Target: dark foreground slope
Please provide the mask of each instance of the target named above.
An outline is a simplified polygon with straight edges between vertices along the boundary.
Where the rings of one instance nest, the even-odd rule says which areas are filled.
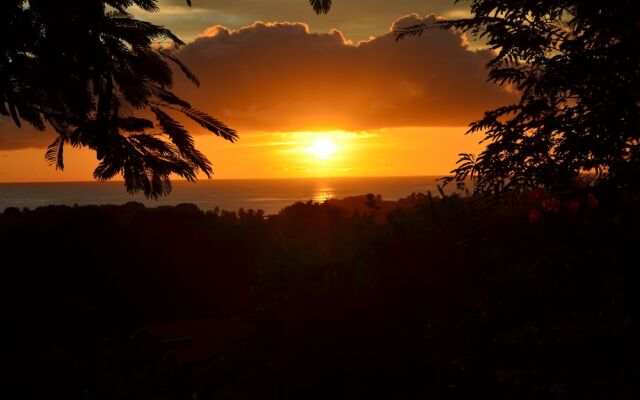
[[[139,204],[93,207],[44,207],[32,211],[8,209],[0,217],[5,345],[9,398],[129,399],[420,399],[480,398],[531,399],[632,399],[640,397],[640,280],[638,210],[633,201],[610,203],[594,195],[563,203],[537,196],[490,211],[479,200],[421,198],[414,209],[390,212],[386,220],[333,205],[296,204],[267,219],[260,212],[203,212],[191,205],[148,209]],[[376,214],[375,198],[366,205]]]

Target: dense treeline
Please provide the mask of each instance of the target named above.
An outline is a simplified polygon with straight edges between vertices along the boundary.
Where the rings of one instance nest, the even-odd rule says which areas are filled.
[[[413,210],[390,212],[384,224],[364,212],[352,212],[327,204],[295,204],[268,218],[258,211],[204,212],[191,205],[150,209],[141,205],[72,207],[52,206],[29,210],[7,209],[0,217],[0,237],[4,251],[3,286],[9,336],[10,398],[34,398],[40,395],[57,398],[222,398],[226,399],[415,398],[638,398],[640,377],[639,313],[638,216],[637,201],[607,200],[606,193],[587,193],[583,190],[576,200],[562,203],[539,192],[497,205],[459,197],[426,198]],[[193,368],[184,365],[161,379],[145,374],[152,360],[132,361],[131,334],[149,323],[211,319],[236,319],[251,327],[253,334],[200,364],[197,380]]]

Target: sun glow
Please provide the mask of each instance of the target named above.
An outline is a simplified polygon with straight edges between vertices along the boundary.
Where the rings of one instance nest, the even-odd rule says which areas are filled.
[[[339,149],[335,142],[328,138],[318,138],[307,148],[307,152],[315,156],[316,158],[325,160],[330,159],[333,154]]]

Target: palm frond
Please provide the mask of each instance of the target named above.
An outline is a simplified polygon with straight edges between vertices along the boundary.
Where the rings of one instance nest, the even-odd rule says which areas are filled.
[[[125,9],[135,5],[148,12],[155,12],[159,11],[158,0],[106,0],[105,3],[112,7],[116,9]]]
[[[64,168],[63,151],[65,140],[63,137],[59,136],[47,148],[45,154],[45,158],[46,162],[50,165],[55,165],[56,169],[63,170]]]
[[[10,101],[8,105],[9,107],[9,111],[12,118],[15,124],[19,127],[21,127],[22,126],[20,120],[20,119],[16,110],[16,106],[12,103]]]
[[[111,157],[107,157],[102,160],[96,168],[93,173],[94,179],[101,181],[106,181],[113,178],[120,172],[122,167],[120,163],[115,158]]]
[[[159,10],[158,1],[156,0],[134,0],[133,2],[139,7],[144,10],[148,12],[158,12]]]
[[[209,131],[220,137],[231,142],[235,142],[238,138],[238,134],[234,129],[230,128],[223,123],[205,113],[194,108],[183,108],[181,111],[188,117]]]
[[[309,2],[312,7],[317,14],[324,14],[328,13],[331,8],[332,4],[332,0],[309,0]]]
[[[18,108],[18,112],[22,120],[26,121],[37,130],[42,131],[46,128],[42,117],[40,111],[29,105],[20,105]]]
[[[149,86],[148,88],[152,93],[155,96],[163,102],[169,105],[173,105],[177,106],[181,108],[191,108],[191,104],[181,99],[171,92],[159,86]]]
[[[110,28],[118,33],[118,38],[128,41],[132,45],[142,45],[147,48],[146,41],[165,39],[169,40],[176,46],[182,46],[186,44],[168,29],[145,21],[138,20],[129,16],[120,15],[109,19],[113,23]]]
[[[182,152],[186,151],[194,147],[193,139],[189,133],[184,127],[165,112],[156,107],[151,107],[152,112],[156,115],[157,120],[163,132],[167,134],[171,140],[178,148]]]
[[[142,132],[148,129],[152,129],[154,125],[153,126],[153,122],[147,119],[135,117],[128,117],[124,118],[119,118],[117,122],[119,128],[127,132]]]
[[[442,29],[441,23],[437,20],[433,25],[429,25],[422,23],[396,29],[394,32],[396,41],[399,41],[408,37],[420,37],[426,30],[433,29]]]
[[[172,142],[177,148],[180,154],[193,164],[195,168],[200,170],[210,177],[212,170],[211,164],[205,156],[195,148],[195,144],[192,137],[185,128],[166,113],[156,107],[151,108],[155,114],[162,131],[167,134]]]
[[[172,54],[170,50],[166,49],[159,49],[158,52],[164,57],[170,60],[178,66],[188,79],[198,87],[200,86],[200,82],[196,75],[183,63],[176,57]]]

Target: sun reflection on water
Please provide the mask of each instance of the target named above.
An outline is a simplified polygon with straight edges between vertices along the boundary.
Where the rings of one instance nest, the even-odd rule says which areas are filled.
[[[322,203],[334,197],[333,189],[331,188],[318,188],[320,189],[316,189],[313,197],[313,201],[315,202]]]

